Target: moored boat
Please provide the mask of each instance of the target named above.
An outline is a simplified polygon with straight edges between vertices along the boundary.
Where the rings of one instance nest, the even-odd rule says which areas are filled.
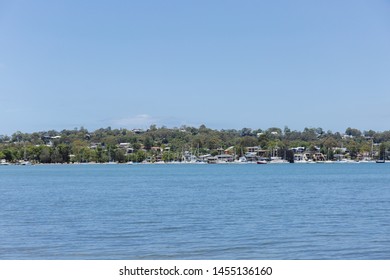
[[[3,159],[0,161],[0,165],[9,165],[9,161],[8,163],[5,159]]]

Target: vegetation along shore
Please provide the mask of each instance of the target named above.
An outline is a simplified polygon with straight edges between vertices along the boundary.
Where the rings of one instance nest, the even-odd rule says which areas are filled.
[[[0,135],[0,165],[17,164],[63,163],[217,163],[304,163],[359,162],[385,162],[390,155],[390,131],[378,132],[370,130],[365,132],[354,128],[347,128],[344,133],[325,131],[321,128],[306,128],[302,131],[291,130],[287,126],[283,129],[273,127],[265,130],[244,128],[240,130],[230,129],[215,130],[202,125],[198,128],[185,126],[178,128],[157,127],[153,125],[148,129],[121,129],[103,128],[92,131],[82,128],[58,131],[53,130],[40,132],[28,133],[17,132],[10,136]]]

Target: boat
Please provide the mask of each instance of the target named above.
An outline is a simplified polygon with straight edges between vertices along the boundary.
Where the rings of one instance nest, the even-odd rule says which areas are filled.
[[[207,163],[210,164],[216,164],[218,160],[218,158],[214,156],[215,157],[208,157],[207,159]]]
[[[267,161],[265,160],[259,160],[255,163],[260,164],[267,164]]]
[[[384,151],[383,152],[383,156],[381,160],[379,157],[377,161],[376,159],[376,163],[385,163],[385,156],[386,152]]]
[[[243,156],[241,157],[237,160],[234,161],[234,163],[241,164],[247,164],[248,162],[246,158],[246,157]]]
[[[359,163],[358,161],[350,159],[342,158],[344,159],[340,159],[334,162],[335,163],[345,164],[346,163]]]
[[[9,165],[9,161],[8,163],[5,159],[3,159],[0,161],[0,165]]]
[[[375,163],[374,159],[373,161],[371,157],[366,157],[364,158],[358,162],[362,163]]]
[[[181,162],[179,161],[174,160],[172,161],[167,162],[167,164],[181,164]]]
[[[290,163],[287,160],[283,159],[280,157],[271,157],[271,159],[269,163],[272,164],[279,164]]]

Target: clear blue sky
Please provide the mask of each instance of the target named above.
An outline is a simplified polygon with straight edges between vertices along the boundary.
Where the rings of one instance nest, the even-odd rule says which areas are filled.
[[[204,124],[212,129],[288,127],[299,130],[309,127],[321,127],[326,130],[344,132],[348,126],[363,130],[372,129],[381,131],[390,129],[390,1],[329,0],[325,1],[245,1],[201,1],[147,1],[80,1],[0,0],[0,134],[11,134],[17,131],[29,132],[53,129],[60,130],[83,126],[90,130],[110,126],[114,128],[147,128],[151,124],[174,126]]]

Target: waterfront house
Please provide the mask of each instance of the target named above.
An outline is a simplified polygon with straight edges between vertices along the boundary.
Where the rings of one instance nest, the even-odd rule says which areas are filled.
[[[130,143],[120,143],[119,146],[119,148],[126,149],[130,147]]]
[[[217,157],[218,162],[233,162],[234,160],[234,156],[232,155],[226,154],[223,154],[215,156]]]
[[[230,146],[230,147],[224,150],[224,154],[226,154],[230,155],[235,153],[235,147],[234,146]]]
[[[246,147],[247,152],[250,153],[258,153],[260,151],[260,147],[259,146],[256,146],[252,147]]]
[[[306,149],[305,147],[297,147],[290,149],[295,153],[300,153],[300,154],[304,152]]]
[[[324,162],[326,160],[324,155],[321,153],[314,153],[312,156],[313,160],[317,162]]]
[[[151,150],[158,153],[160,153],[164,150],[160,147],[154,146],[155,147],[151,147]]]

